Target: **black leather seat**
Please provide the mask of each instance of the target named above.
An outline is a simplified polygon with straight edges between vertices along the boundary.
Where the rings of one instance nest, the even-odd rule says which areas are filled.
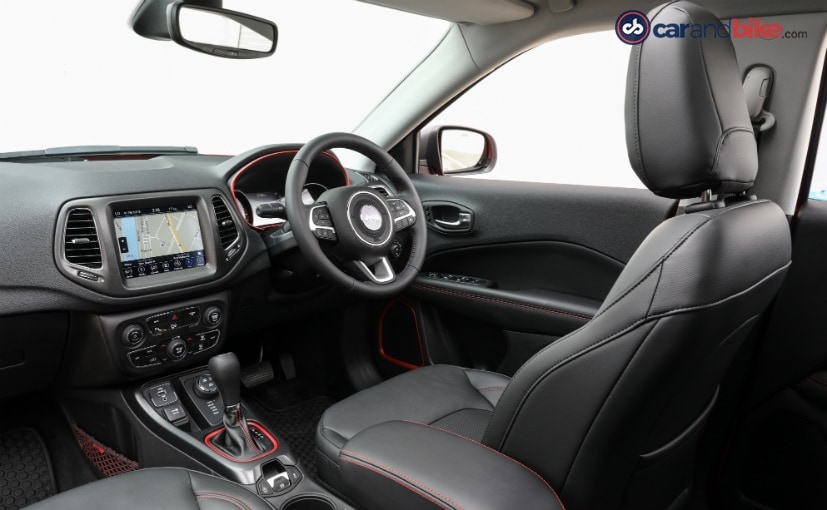
[[[230,510],[272,510],[271,506],[252,492],[230,481],[183,469],[168,468],[144,469],[112,478],[102,480],[67,491],[28,507],[33,510],[108,510],[114,508],[122,510],[172,509]]]
[[[521,462],[551,484],[568,507],[575,510],[642,509],[678,509],[688,498],[697,439],[716,398],[718,384],[739,347],[779,289],[790,262],[790,234],[785,214],[775,203],[746,195],[757,175],[757,148],[746,107],[733,46],[729,38],[671,39],[651,37],[632,50],[627,85],[627,143],[630,161],[643,182],[656,194],[677,199],[702,197],[702,201],[657,227],[633,255],[592,321],[544,349],[523,365],[513,378],[450,366],[432,366],[413,371],[363,391],[331,407],[321,418],[316,435],[320,474],[328,484],[367,508],[449,507],[490,483],[499,473],[455,474],[455,484],[442,483],[438,491],[430,489],[439,479],[420,484],[417,477],[428,476],[424,457],[429,456],[431,465],[456,464],[457,449],[409,443],[406,432],[425,429],[395,425],[399,421],[415,422],[440,429],[465,436]],[[680,1],[656,8],[650,15],[651,23],[721,23],[711,13],[689,2]],[[400,503],[398,487],[421,497],[419,503]],[[394,432],[400,441],[387,439]]]

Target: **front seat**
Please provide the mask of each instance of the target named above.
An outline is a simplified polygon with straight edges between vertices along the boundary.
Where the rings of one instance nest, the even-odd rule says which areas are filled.
[[[407,508],[387,499],[370,498],[371,487],[352,483],[354,468],[368,468],[423,498],[422,507],[449,507],[500,476],[497,472],[482,474],[458,488],[444,484],[439,491],[423,489],[406,470],[411,455],[424,457],[427,444],[402,448],[411,440],[401,436],[417,430],[411,423],[389,427],[387,423],[414,422],[472,439],[527,466],[554,487],[569,510],[648,509],[678,509],[688,500],[697,438],[716,399],[718,384],[737,350],[778,291],[790,263],[790,232],[784,212],[774,203],[747,195],[757,175],[757,148],[746,107],[735,53],[730,38],[650,38],[631,50],[626,97],[626,136],[629,158],[640,179],[657,195],[679,199],[702,198],[682,214],[663,222],[641,243],[591,322],[534,355],[511,377],[453,366],[429,366],[402,375],[355,394],[328,409],[320,420],[316,437],[320,474],[327,484],[365,507]],[[713,14],[690,2],[679,1],[656,8],[649,16],[652,24],[721,24]],[[387,440],[370,454],[383,463],[353,465],[356,449],[370,448],[367,439],[385,438],[395,430],[399,441]],[[432,467],[451,461],[451,453],[428,451]]]

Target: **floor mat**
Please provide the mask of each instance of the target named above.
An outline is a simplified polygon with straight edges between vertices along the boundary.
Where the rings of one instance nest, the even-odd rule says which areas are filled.
[[[334,400],[325,396],[315,397],[284,409],[275,410],[270,407],[261,399],[254,396],[249,399],[249,404],[269,428],[283,439],[302,464],[308,476],[315,478],[316,474],[315,453],[315,430],[322,413],[333,404]]]
[[[14,510],[33,504],[57,493],[48,453],[42,439],[34,429],[28,428],[19,428],[0,434],[0,509],[9,510]]]

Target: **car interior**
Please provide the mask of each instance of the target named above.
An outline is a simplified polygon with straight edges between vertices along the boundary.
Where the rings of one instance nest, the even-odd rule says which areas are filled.
[[[444,35],[351,131],[319,132],[307,141],[275,140],[236,154],[203,153],[191,146],[83,145],[0,153],[0,474],[0,509],[190,508],[240,510],[461,509],[795,510],[827,507],[827,348],[820,322],[827,278],[821,251],[827,241],[827,167],[818,157],[826,99],[827,6],[804,0],[443,0],[349,0],[446,23]],[[451,108],[537,48],[597,32],[608,33],[615,48],[629,48],[622,85],[623,127],[615,131],[596,101],[568,105],[588,121],[589,130],[568,129],[592,153],[608,152],[608,138],[623,140],[623,156],[603,170],[552,134],[528,157],[541,173],[557,152],[570,152],[571,176],[630,167],[637,187],[532,181],[509,173],[507,140],[488,128],[443,121]],[[242,82],[247,61],[265,64],[291,47],[291,28],[260,14],[255,1],[141,0],[116,23],[132,38],[197,56],[199,65],[229,62]],[[566,120],[545,118],[538,107],[515,112],[539,137]],[[220,127],[273,122],[260,112],[243,110]],[[547,90],[546,82],[521,82],[500,101]],[[550,83],[566,72],[550,61],[542,73]],[[328,108],[310,101],[300,106],[310,118]],[[31,96],[4,99],[36,104],[37,87]],[[553,105],[573,101],[548,93]]]

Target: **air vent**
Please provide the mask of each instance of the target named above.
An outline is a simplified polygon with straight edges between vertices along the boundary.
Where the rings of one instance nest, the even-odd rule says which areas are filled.
[[[239,238],[239,234],[233,218],[228,209],[222,197],[215,194],[212,198],[212,202],[218,227],[221,245],[226,250]]]
[[[70,263],[92,269],[100,269],[102,265],[102,259],[101,250],[98,238],[97,230],[91,210],[83,208],[77,208],[69,211],[67,218],[64,239],[64,257]]]

